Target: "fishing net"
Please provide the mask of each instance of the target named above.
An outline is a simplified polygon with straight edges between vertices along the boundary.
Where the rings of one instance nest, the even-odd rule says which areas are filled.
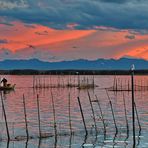
[[[127,85],[117,85],[119,86],[115,86],[108,88],[107,89],[111,91],[131,91],[131,86]],[[137,91],[144,91],[148,90],[148,86],[146,86],[134,85],[134,90]]]

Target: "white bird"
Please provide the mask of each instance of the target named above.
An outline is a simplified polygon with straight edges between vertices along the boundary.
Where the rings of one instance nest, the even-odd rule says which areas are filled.
[[[132,64],[131,69],[133,72],[135,70],[135,66],[136,65]]]

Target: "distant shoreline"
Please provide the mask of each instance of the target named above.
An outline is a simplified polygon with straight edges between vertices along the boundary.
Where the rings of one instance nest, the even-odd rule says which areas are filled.
[[[130,70],[32,70],[28,69],[27,71],[27,69],[21,70],[17,69],[19,70],[0,70],[0,75],[130,75]],[[148,69],[146,70],[135,70],[135,75],[148,75]]]

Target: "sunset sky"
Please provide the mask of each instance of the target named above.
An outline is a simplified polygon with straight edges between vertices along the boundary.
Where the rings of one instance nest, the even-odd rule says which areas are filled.
[[[26,59],[37,58],[46,61],[55,61],[79,59],[88,59],[92,60],[100,58],[113,58],[117,59],[123,57],[131,57],[148,59],[148,0],[0,0],[0,60],[11,59]]]

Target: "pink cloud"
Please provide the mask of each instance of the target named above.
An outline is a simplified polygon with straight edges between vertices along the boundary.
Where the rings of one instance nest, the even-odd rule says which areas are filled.
[[[129,56],[140,57],[148,59],[148,54],[147,49],[148,45],[147,41],[148,39],[148,35],[142,35],[134,32],[134,39],[131,30],[118,30],[113,28],[109,28],[100,26],[96,26],[96,30],[75,30],[74,28],[78,24],[68,24],[71,29],[67,30],[58,30],[49,28],[44,26],[33,24],[30,25],[19,22],[13,22],[14,26],[10,27],[6,25],[0,25],[0,40],[2,41],[7,40],[7,44],[0,44],[1,55],[6,55],[2,58],[37,58],[48,61],[53,60],[66,60],[82,58],[92,59],[103,58],[119,58],[125,55]],[[3,49],[9,49],[6,53]]]

